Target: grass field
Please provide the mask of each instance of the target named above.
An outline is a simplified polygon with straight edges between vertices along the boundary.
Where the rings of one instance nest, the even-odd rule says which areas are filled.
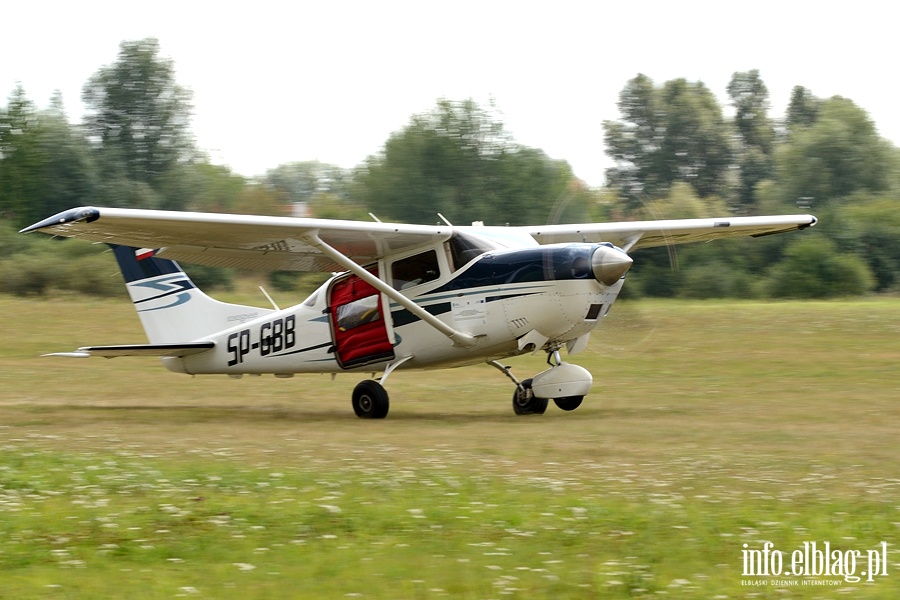
[[[362,421],[353,416],[348,396],[359,377],[299,376],[293,379],[189,377],[168,373],[154,359],[76,360],[37,358],[42,352],[71,350],[82,344],[145,342],[129,302],[72,298],[27,301],[0,296],[4,335],[0,363],[0,598],[651,598],[900,598],[900,447],[897,422],[900,415],[900,299],[797,303],[620,302],[577,362],[594,373],[594,390],[579,410],[566,414],[552,405],[542,417],[515,417],[511,407],[512,385],[491,367],[391,375],[391,413],[385,421]],[[836,553],[828,572],[806,562],[810,575],[790,575],[793,554],[813,542]],[[746,574],[745,551],[761,551],[771,542],[767,565],[782,556],[781,577]],[[868,552],[887,547],[887,574],[866,576]],[[521,377],[545,369],[542,355],[512,360]]]

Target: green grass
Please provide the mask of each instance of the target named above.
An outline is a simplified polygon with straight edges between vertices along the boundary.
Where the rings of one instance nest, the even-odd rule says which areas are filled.
[[[387,385],[393,402],[388,420],[373,423],[354,418],[348,398],[358,376],[299,376],[295,379],[187,377],[166,372],[154,359],[76,360],[37,358],[41,352],[70,350],[80,345],[145,341],[128,302],[63,297],[29,301],[0,296],[5,335],[0,357],[0,598],[632,598],[636,597],[751,598],[897,597],[900,592],[900,459],[897,438],[900,343],[900,301],[893,299],[837,302],[620,302],[585,352],[571,359],[594,373],[594,387],[581,409],[567,414],[551,406],[543,417],[515,417],[511,408],[512,385],[490,366],[420,373],[395,372]],[[743,576],[742,547],[761,549],[767,540],[789,555],[806,541],[863,552],[888,542],[888,574],[871,582],[819,577],[839,587],[745,586],[774,579]],[[545,368],[542,355],[511,360],[521,377]]]

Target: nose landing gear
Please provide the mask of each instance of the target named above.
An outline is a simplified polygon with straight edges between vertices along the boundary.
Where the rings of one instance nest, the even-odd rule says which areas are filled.
[[[520,381],[510,372],[511,368],[496,361],[489,361],[490,364],[502,372],[517,385],[512,401],[514,412],[519,415],[544,413],[550,399],[563,411],[572,411],[580,406],[585,395],[589,392],[592,382],[592,374],[582,367],[561,361],[558,347],[548,351],[548,363],[551,367],[529,379]]]

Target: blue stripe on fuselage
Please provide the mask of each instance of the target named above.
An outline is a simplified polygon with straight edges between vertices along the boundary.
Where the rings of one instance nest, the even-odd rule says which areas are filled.
[[[423,309],[436,316],[450,312],[453,300],[468,296],[484,296],[486,303],[537,293],[546,289],[549,282],[562,280],[593,279],[590,264],[590,259],[596,244],[572,244],[564,246],[534,248],[492,253],[483,256],[451,280],[430,292],[414,299]],[[418,321],[418,317],[392,302],[391,315],[395,328]]]
[[[451,298],[455,300],[466,297],[477,296],[484,296],[486,304],[502,300],[536,294],[547,289],[548,285],[527,285],[525,286],[516,286],[490,287],[468,291],[464,293],[446,294],[435,295],[429,294],[413,299],[416,303],[421,305],[423,309],[435,316],[449,312],[452,307],[452,302],[443,301]],[[398,304],[391,303],[391,315],[395,328],[421,320],[406,309],[400,308]]]

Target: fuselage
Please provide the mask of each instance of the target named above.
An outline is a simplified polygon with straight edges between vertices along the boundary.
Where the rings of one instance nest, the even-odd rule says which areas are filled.
[[[433,326],[347,272],[331,278],[301,304],[265,315],[203,338],[216,344],[210,352],[179,358],[162,359],[169,370],[192,374],[226,373],[231,375],[272,373],[287,376],[294,373],[323,372],[382,371],[387,365],[403,360],[399,368],[432,368],[469,365],[583,340],[604,318],[621,289],[623,277],[608,285],[598,279],[595,254],[610,252],[608,244],[572,244],[510,248],[468,235],[453,243],[423,248],[373,264],[369,269],[433,316],[474,339],[473,346],[455,345]]]

